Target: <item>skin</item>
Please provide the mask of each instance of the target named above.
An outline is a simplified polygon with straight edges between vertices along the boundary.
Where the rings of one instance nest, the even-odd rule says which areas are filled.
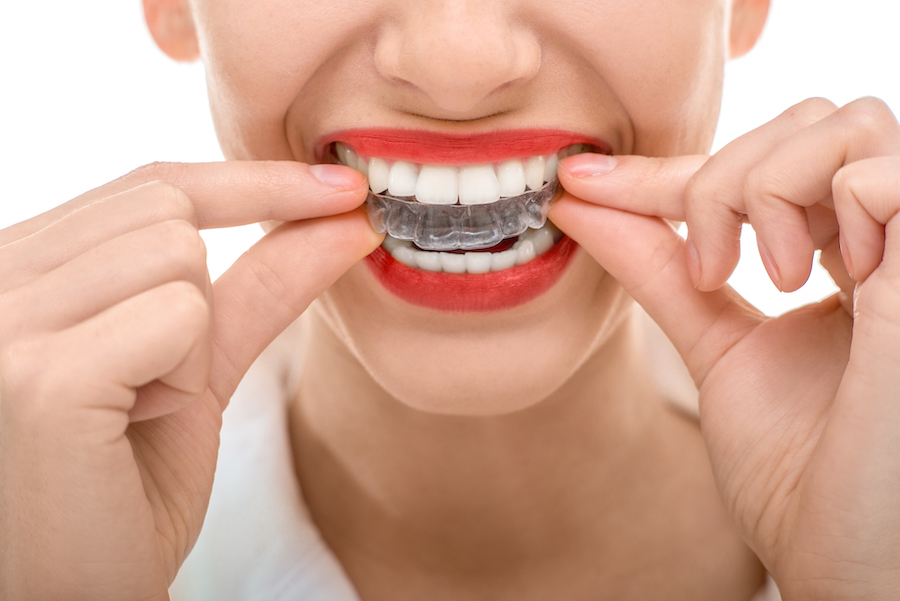
[[[765,565],[788,599],[896,599],[900,571],[895,397],[898,388],[896,226],[900,127],[883,103],[866,99],[839,109],[819,100],[799,105],[709,158],[726,48],[735,56],[751,48],[765,19],[766,1],[576,2],[557,7],[530,1],[329,3],[327,10],[302,3],[145,0],[148,25],[161,48],[178,60],[204,59],[219,137],[228,158],[258,161],[219,165],[149,166],[0,234],[0,316],[0,385],[0,590],[6,598],[162,598],[199,532],[211,485],[222,410],[244,371],[270,341],[319,297],[306,318],[306,344],[315,347],[289,414],[297,471],[313,517],[363,598],[584,598],[747,599],[759,585]],[[619,157],[584,155],[562,161],[560,179],[568,192],[550,217],[584,248],[557,287],[544,297],[507,313],[464,318],[409,308],[386,294],[357,261],[380,243],[356,208],[365,197],[362,178],[337,166],[308,170],[314,139],[331,130],[373,125],[459,131],[528,126],[565,127],[606,139]],[[723,284],[736,263],[736,228],[744,218],[757,227],[770,276],[784,290],[802,285],[816,247],[844,295],[768,320]],[[629,296],[640,302],[673,341],[699,388],[702,429],[677,413],[649,385]],[[212,286],[197,229],[268,220],[269,234]],[[687,220],[691,239],[682,242],[665,220]],[[509,361],[522,349],[539,349],[547,361]],[[459,373],[443,368],[449,356]]]

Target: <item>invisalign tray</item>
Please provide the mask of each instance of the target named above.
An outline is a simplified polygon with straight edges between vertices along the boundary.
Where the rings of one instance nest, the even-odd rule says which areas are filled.
[[[553,179],[542,187],[514,197],[504,198],[492,203],[471,205],[439,205],[422,203],[409,198],[398,198],[370,192],[366,201],[369,219],[374,229],[379,233],[387,233],[397,239],[411,241],[422,250],[445,251],[458,249],[469,250],[488,248],[497,244],[504,239],[522,234],[529,227],[536,229],[545,225],[549,207],[559,188],[559,179]]]

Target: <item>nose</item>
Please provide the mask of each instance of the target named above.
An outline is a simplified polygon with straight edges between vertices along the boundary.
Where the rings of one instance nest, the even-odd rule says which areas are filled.
[[[409,84],[423,92],[440,108],[453,113],[465,113],[474,109],[497,90],[510,88],[525,83],[537,74],[541,61],[541,47],[534,32],[523,25],[516,25],[503,8],[508,3],[483,0],[417,0],[403,4],[411,7],[404,11],[401,18],[386,26],[379,36],[375,52],[376,67],[382,76],[392,81]]]

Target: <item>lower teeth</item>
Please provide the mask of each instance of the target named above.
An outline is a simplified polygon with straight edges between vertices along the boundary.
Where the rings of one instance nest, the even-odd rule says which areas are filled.
[[[524,264],[546,252],[564,236],[553,224],[549,222],[539,229],[527,229],[510,249],[499,252],[468,252],[461,254],[457,253],[425,251],[416,249],[412,242],[398,239],[390,235],[386,236],[382,246],[399,262],[411,267],[429,271],[453,273],[479,274],[507,269]]]
[[[493,203],[477,205],[432,205],[405,198],[396,198],[370,192],[366,202],[370,221],[377,233],[385,233],[398,240],[410,241],[423,250],[445,251],[458,249],[471,250],[490,248],[504,239],[522,234],[529,228],[538,229],[545,225],[550,204],[559,189],[559,181],[555,179],[540,188],[515,197],[505,198]]]

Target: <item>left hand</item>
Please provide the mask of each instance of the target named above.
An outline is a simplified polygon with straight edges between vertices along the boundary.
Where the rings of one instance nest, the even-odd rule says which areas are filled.
[[[551,209],[550,218],[581,245],[651,314],[679,350],[699,389],[701,427],[721,495],[740,532],[776,580],[785,599],[900,599],[900,218],[900,125],[883,102],[865,98],[840,108],[820,99],[800,103],[769,123],[732,142],[713,157],[650,158],[620,155],[606,174],[608,157],[582,154],[562,161],[558,175],[568,193]],[[741,222],[749,221],[757,232],[760,252],[772,281],[782,290],[795,290],[808,279],[815,249],[822,249],[821,261],[841,289],[841,294],[770,319],[724,284],[738,261]],[[665,219],[687,221],[690,234],[686,243]]]

